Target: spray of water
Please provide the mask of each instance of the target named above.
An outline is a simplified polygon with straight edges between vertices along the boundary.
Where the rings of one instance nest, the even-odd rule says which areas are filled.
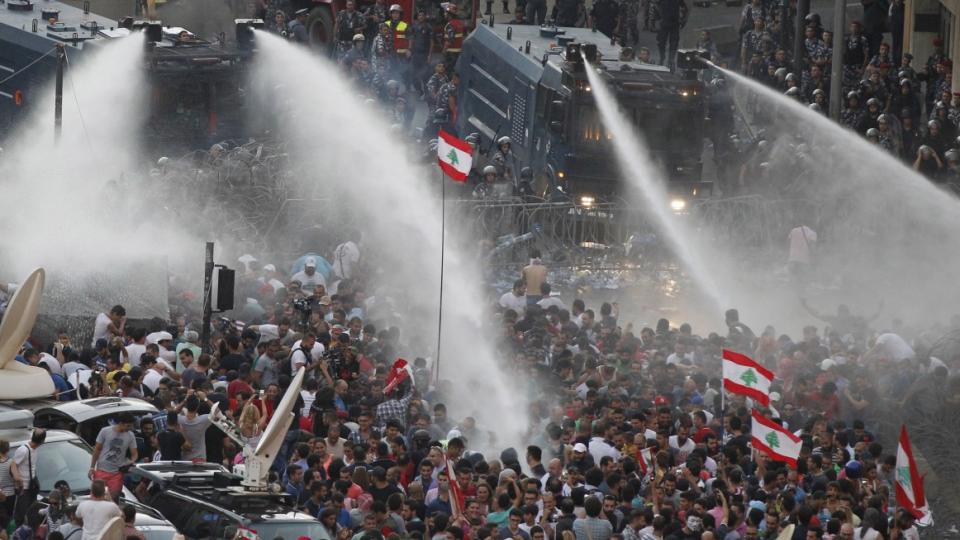
[[[820,239],[810,294],[819,297],[826,310],[843,301],[864,312],[871,311],[880,299],[886,300],[887,317],[908,319],[920,323],[941,322],[956,312],[955,306],[960,297],[953,270],[960,264],[960,244],[956,232],[960,226],[960,210],[955,196],[939,188],[886,151],[847,130],[831,120],[758,83],[733,72],[724,70],[727,78],[758,97],[758,110],[774,111],[764,125],[767,140],[773,142],[763,158],[769,163],[762,178],[753,179],[760,185],[771,190],[788,188],[790,196],[810,202],[811,212],[775,233],[783,235],[785,252],[787,231],[803,223],[816,228]],[[797,302],[782,295],[783,289],[767,291],[769,304],[777,307],[768,320],[795,321],[808,317],[798,309]],[[718,243],[716,247],[736,256],[737,252]],[[754,281],[748,268],[744,270],[744,278]]]
[[[64,86],[62,138],[54,145],[54,96],[53,83],[35,95],[41,96],[29,118],[7,137],[7,148],[0,165],[4,194],[0,201],[0,226],[7,234],[0,235],[0,266],[5,280],[16,281],[39,265],[49,272],[48,295],[59,290],[65,295],[54,302],[72,314],[92,315],[120,301],[120,296],[135,298],[138,287],[146,285],[146,276],[130,280],[133,266],[157,268],[155,297],[165,306],[166,268],[169,261],[182,261],[191,246],[196,253],[192,258],[202,265],[202,245],[193,241],[172,212],[165,208],[162,195],[154,192],[150,183],[137,174],[138,147],[147,114],[148,91],[143,69],[143,37],[137,35],[104,44],[101,51],[85,51],[82,59],[70,46]],[[141,310],[129,305],[131,318],[164,314],[162,309]],[[116,292],[122,285],[129,289],[130,296]]]
[[[610,130],[616,154],[630,191],[630,199],[642,203],[652,217],[695,285],[705,294],[713,309],[717,312],[728,304],[727,291],[718,287],[712,272],[695,241],[695,235],[684,220],[684,216],[676,216],[669,207],[670,199],[666,191],[663,173],[653,161],[641,136],[619,109],[616,100],[595,68],[588,63],[585,69],[598,107],[604,120],[605,127]]]
[[[420,315],[403,321],[408,333],[427,337],[426,344],[435,343],[439,298],[441,243],[441,206],[437,188],[442,180],[436,168],[427,169],[411,163],[379,106],[363,98],[337,67],[303,48],[259,31],[259,58],[254,76],[258,81],[276,81],[263,104],[264,112],[275,115],[282,136],[291,141],[291,151],[302,164],[302,189],[333,199],[342,215],[349,215],[363,233],[363,250],[371,263],[380,267],[376,295],[379,302],[384,295],[406,298],[404,308]],[[488,339],[480,333],[485,311],[480,290],[480,267],[448,237],[446,241],[440,361],[441,378],[453,381],[446,404],[454,417],[474,416],[479,428],[496,431],[498,442],[470,440],[470,446],[491,449],[520,444],[526,431],[526,396],[515,388],[508,373],[502,369]]]

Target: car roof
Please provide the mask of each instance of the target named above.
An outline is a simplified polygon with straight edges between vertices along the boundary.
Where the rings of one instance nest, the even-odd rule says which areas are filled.
[[[35,414],[55,412],[68,416],[76,422],[81,423],[99,417],[124,412],[128,412],[135,415],[156,414],[160,411],[155,406],[148,402],[140,399],[120,397],[100,397],[59,403],[55,405],[36,409]]]
[[[8,441],[11,447],[16,447],[28,443],[31,437],[33,430],[32,428],[18,428],[14,429],[0,429],[0,439]],[[83,442],[80,436],[70,431],[54,429],[48,429],[45,443],[65,441],[78,441]]]

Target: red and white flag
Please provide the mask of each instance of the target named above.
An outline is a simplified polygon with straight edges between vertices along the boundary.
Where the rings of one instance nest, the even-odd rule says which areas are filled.
[[[732,393],[748,397],[759,403],[765,407],[769,406],[769,397],[770,387],[774,378],[774,373],[747,356],[724,348],[722,365],[723,383],[724,389]]]
[[[449,460],[444,457],[445,466],[449,480],[449,490],[451,510],[451,518],[455,518],[463,514],[465,506],[465,497],[457,481],[457,478],[452,461]]]
[[[785,462],[792,468],[796,469],[798,456],[801,450],[802,442],[800,438],[773,421],[761,415],[755,408],[752,412],[752,427],[751,431],[753,448],[765,452],[772,460]]]
[[[653,471],[654,465],[654,457],[649,447],[643,447],[636,452],[636,459],[642,473],[642,476],[645,477]]]
[[[925,498],[923,482],[924,478],[920,476],[913,454],[905,424],[901,429],[897,453],[895,477],[896,481],[896,496],[897,504],[912,514],[918,521],[920,525],[926,526],[933,524],[932,515]]]
[[[472,166],[472,157],[473,149],[469,143],[441,130],[440,129],[437,143],[438,163],[443,172],[452,179],[458,182],[466,182]]]
[[[397,385],[408,379],[413,380],[413,372],[412,367],[405,359],[399,358],[393,365],[387,375],[383,391],[384,395],[389,395]]]

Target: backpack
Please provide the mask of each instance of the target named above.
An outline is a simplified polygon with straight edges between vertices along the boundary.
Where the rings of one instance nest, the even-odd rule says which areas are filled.
[[[298,350],[304,354],[308,365],[312,357],[309,352],[300,347],[293,350],[290,354],[280,365],[278,371],[280,375],[286,375],[292,378],[293,376],[291,362],[294,355]]]

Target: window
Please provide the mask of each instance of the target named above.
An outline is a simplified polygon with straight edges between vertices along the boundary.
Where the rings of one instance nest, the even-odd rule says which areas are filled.
[[[182,530],[186,518],[188,517],[184,511],[190,507],[192,503],[162,491],[153,497],[147,503],[159,512],[178,529]]]
[[[182,529],[183,534],[188,538],[195,538],[199,539],[214,538],[217,531],[219,523],[226,520],[225,516],[220,512],[207,506],[194,504],[188,512]]]
[[[55,482],[65,479],[75,492],[84,493],[88,488],[90,481],[86,474],[90,466],[91,450],[78,440],[62,441],[48,442],[40,446],[37,452],[37,461],[36,465],[41,491],[46,492],[53,491]]]

